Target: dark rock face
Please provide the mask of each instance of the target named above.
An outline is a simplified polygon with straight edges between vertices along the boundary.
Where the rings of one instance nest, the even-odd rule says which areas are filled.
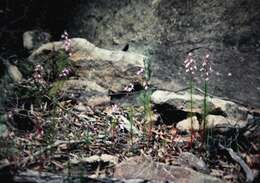
[[[81,1],[78,6],[78,11],[74,17],[74,24],[69,31],[78,36],[84,37],[100,47],[110,49],[122,49],[129,43],[129,51],[133,51],[139,53],[144,53],[147,49],[153,63],[153,84],[162,89],[177,89],[187,85],[188,81],[183,66],[183,62],[188,52],[192,52],[200,62],[205,54],[209,53],[214,71],[211,76],[210,91],[214,95],[226,97],[230,99],[238,100],[245,104],[260,107],[260,8],[260,0],[214,0],[210,1],[202,0],[187,0],[183,1],[175,0],[112,0],[108,1],[104,0],[91,0],[87,1]],[[197,86],[201,85],[197,78]]]

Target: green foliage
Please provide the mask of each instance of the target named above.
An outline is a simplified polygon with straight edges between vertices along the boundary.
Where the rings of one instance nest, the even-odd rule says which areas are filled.
[[[130,124],[130,130],[131,144],[133,144],[133,131],[134,117],[133,119],[134,112],[133,107],[130,107],[128,111],[128,116]]]
[[[59,81],[55,81],[52,85],[48,92],[48,96],[52,98],[56,96],[57,96],[57,95],[61,90],[63,88],[64,84],[65,81],[63,80],[57,80]]]
[[[12,157],[16,156],[19,152],[16,146],[14,141],[13,140],[2,137],[0,137],[0,159],[3,159],[8,157]]]
[[[0,114],[0,138],[2,135],[3,134],[7,131],[7,128],[5,122],[5,116]]]
[[[54,60],[54,62],[56,70],[55,72],[60,73],[66,68],[71,67],[72,67],[72,66],[67,54],[64,52],[60,52],[62,51],[58,52],[57,56],[55,56],[53,60]]]
[[[151,70],[151,63],[150,59],[146,58],[144,60],[144,77],[146,81],[150,81],[152,71]]]
[[[152,91],[150,90],[146,90],[142,92],[141,93],[139,97],[139,100],[144,108],[145,118],[147,120],[151,119],[152,113],[152,108],[151,99]]]
[[[44,128],[43,139],[44,141],[47,145],[50,144],[54,143],[56,137],[58,132],[57,127],[58,119],[55,118],[55,117],[57,114],[57,112],[55,108],[54,108],[51,113],[51,116],[50,120],[46,121]]]
[[[94,138],[92,133],[87,129],[86,131],[85,129],[84,136],[84,143],[87,145],[89,145],[93,142]]]
[[[146,86],[145,90],[140,94],[139,99],[141,103],[144,108],[145,118],[146,125],[148,125],[148,137],[149,141],[150,141],[152,130],[153,122],[152,115],[153,117],[152,105],[151,100],[152,90],[147,87],[149,86]],[[151,76],[151,63],[149,58],[147,57],[148,58],[144,59],[144,78],[146,83],[149,84]]]

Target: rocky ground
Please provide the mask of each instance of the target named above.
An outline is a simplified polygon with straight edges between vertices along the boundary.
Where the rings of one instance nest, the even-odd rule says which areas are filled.
[[[225,182],[259,182],[260,158],[260,142],[259,63],[260,47],[259,17],[260,0],[214,0],[210,1],[192,0],[182,1],[170,0],[74,0],[52,1],[2,0],[0,4],[0,168],[0,180],[7,182],[52,182]],[[203,72],[192,75],[194,59]]]
[[[157,89],[146,77],[147,72],[139,74],[137,72],[148,69],[145,64],[148,58],[144,55],[121,51],[111,51],[97,47],[85,39],[78,38],[72,39],[65,36],[63,41],[33,44],[24,36],[26,47],[37,45],[22,67],[28,68],[27,75],[22,74],[17,66],[5,58],[1,57],[6,69],[6,73],[10,83],[5,85],[4,90],[6,96],[5,105],[5,112],[1,117],[1,177],[10,178],[10,182],[116,182],[182,182],[259,182],[258,172],[259,166],[259,122],[260,116],[259,111],[247,108],[240,104],[213,96],[208,96],[207,103],[208,107],[207,126],[203,131],[203,101],[204,92],[194,87],[192,114],[190,110],[190,96],[189,87],[174,91]],[[36,35],[29,32],[28,37]],[[65,47],[69,43],[69,50]]]

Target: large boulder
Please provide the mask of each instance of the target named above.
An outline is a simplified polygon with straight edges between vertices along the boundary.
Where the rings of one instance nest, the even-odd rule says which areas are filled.
[[[142,77],[136,74],[137,71],[144,67],[144,62],[145,56],[139,54],[121,51],[112,51],[96,47],[96,46],[85,39],[79,38],[70,39],[72,50],[68,57],[74,69],[75,76],[63,82],[55,82],[50,93],[53,95],[59,86],[59,91],[62,91],[64,96],[68,96],[70,98],[75,98],[82,99],[90,105],[97,105],[105,102],[109,102],[108,91],[117,92],[123,91],[125,87],[131,83],[142,83]],[[62,41],[48,43],[41,46],[32,53],[28,59],[31,63],[40,63],[44,60],[48,60],[50,54],[50,58],[55,54],[64,49]]]
[[[209,52],[214,71],[210,79],[209,92],[218,96],[223,96],[241,101],[243,103],[257,107],[260,107],[260,64],[259,60],[260,56],[260,11],[260,1],[256,0],[214,0],[210,1],[192,0],[187,1],[171,0],[113,0],[109,1],[103,0],[90,0],[86,1],[82,1],[74,8],[77,10],[71,18],[73,23],[70,27],[70,32],[78,36],[84,37],[88,39],[96,45],[104,48],[117,50],[129,45],[129,51],[132,51],[143,54],[145,50],[150,49],[149,55],[153,62],[153,76],[152,83],[162,89],[178,89],[187,84],[188,80],[183,68],[183,62],[188,52],[193,52],[198,61],[207,53]],[[198,79],[196,85],[201,86]]]

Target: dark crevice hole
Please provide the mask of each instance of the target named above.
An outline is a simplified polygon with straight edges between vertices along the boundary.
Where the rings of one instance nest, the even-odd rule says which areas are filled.
[[[158,113],[159,113],[162,120],[164,124],[169,125],[171,125],[183,120],[187,118],[188,117],[188,113],[184,111],[180,110],[173,106],[168,104],[162,104],[158,105],[158,104],[154,106],[154,110]]]
[[[114,92],[110,90],[108,95],[111,97],[111,100],[116,100],[124,98],[124,97],[129,95],[130,93],[130,95],[136,93],[136,92],[144,90],[143,86],[139,83],[133,83],[134,86],[132,91],[130,92],[124,91]]]
[[[19,130],[25,132],[32,132],[34,129],[35,125],[28,111],[24,110],[20,110],[22,111],[12,112],[10,119],[9,119],[12,125]]]

